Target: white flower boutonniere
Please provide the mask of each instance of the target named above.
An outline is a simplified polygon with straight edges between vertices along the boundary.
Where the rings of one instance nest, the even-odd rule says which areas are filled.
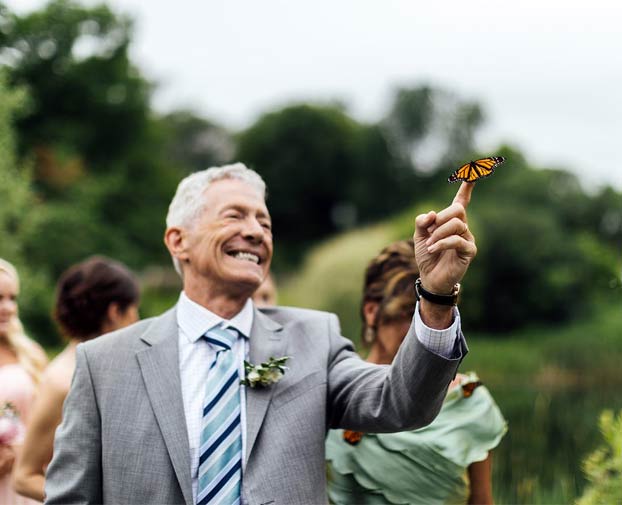
[[[253,388],[258,387],[266,387],[279,382],[288,368],[285,364],[289,358],[287,355],[279,358],[270,357],[268,361],[258,365],[254,365],[248,361],[244,361],[246,378],[239,383]]]

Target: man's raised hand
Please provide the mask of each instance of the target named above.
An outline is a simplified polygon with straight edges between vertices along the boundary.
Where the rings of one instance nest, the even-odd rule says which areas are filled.
[[[460,187],[451,205],[437,213],[433,211],[417,216],[415,224],[415,232],[414,237],[416,258],[420,271],[422,283],[426,290],[439,294],[451,294],[454,285],[461,281],[470,263],[475,256],[477,251],[474,238],[468,227],[466,209],[470,201],[474,184],[463,182]]]

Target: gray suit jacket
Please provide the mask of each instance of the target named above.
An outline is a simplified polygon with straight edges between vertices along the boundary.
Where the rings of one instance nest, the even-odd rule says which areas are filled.
[[[250,338],[250,361],[257,364],[271,357],[290,356],[289,368],[279,383],[264,389],[247,389],[247,446],[243,490],[247,504],[326,504],[324,448],[327,429],[340,427],[369,432],[389,432],[416,428],[430,423],[439,411],[448,385],[467,351],[462,334],[456,347],[456,359],[445,359],[426,350],[419,342],[411,328],[392,366],[376,366],[362,361],[354,351],[351,342],[341,336],[336,315],[303,309],[276,308],[256,311]],[[132,504],[192,504],[189,446],[180,383],[176,310],[172,309],[161,315],[78,346],[76,369],[71,389],[64,406],[63,421],[56,433],[54,456],[47,472],[46,489],[48,504],[88,503]]]

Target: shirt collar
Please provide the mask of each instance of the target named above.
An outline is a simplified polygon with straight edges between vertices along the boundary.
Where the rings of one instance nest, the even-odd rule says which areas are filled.
[[[228,321],[224,319],[192,300],[182,291],[180,295],[177,307],[177,322],[182,331],[192,343],[196,342],[208,330],[218,325],[225,327],[233,327],[245,337],[249,337],[253,321],[253,304],[249,297],[241,311]]]

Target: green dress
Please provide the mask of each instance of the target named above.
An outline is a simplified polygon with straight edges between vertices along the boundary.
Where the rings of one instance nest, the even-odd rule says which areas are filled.
[[[331,430],[327,438],[326,449],[328,464],[328,490],[330,501],[335,504],[466,504],[469,496],[468,466],[472,463],[486,459],[489,451],[496,447],[507,430],[507,424],[488,390],[483,385],[470,390],[468,384],[474,385],[479,382],[475,373],[469,373],[458,386],[449,391],[438,416],[429,426],[418,430],[387,434],[365,434],[355,446],[343,440],[343,430]]]

